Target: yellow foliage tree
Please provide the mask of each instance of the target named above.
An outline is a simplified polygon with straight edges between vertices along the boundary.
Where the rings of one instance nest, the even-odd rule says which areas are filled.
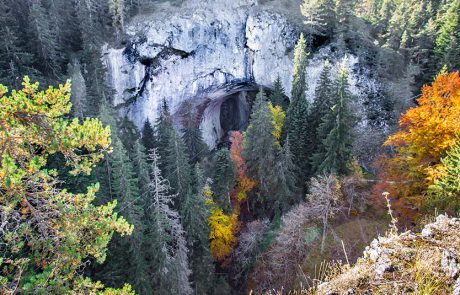
[[[281,148],[280,140],[285,119],[286,116],[284,112],[280,106],[273,106],[271,102],[269,102],[269,108],[271,112],[272,120],[273,126],[274,124],[274,129],[272,133],[276,141],[276,145],[278,149]]]

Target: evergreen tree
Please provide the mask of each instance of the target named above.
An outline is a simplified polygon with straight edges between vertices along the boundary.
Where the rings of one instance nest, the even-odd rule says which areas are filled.
[[[301,13],[306,17],[305,24],[308,26],[309,30],[307,38],[309,42],[309,47],[311,47],[311,43],[313,35],[320,35],[331,36],[335,26],[335,5],[334,0],[305,0],[301,6]]]
[[[149,152],[154,148],[156,147],[156,142],[154,130],[149,120],[146,120],[142,129],[142,143],[146,150]]]
[[[269,97],[270,100],[274,106],[280,106],[283,110],[287,110],[288,106],[288,102],[286,100],[286,96],[284,87],[283,87],[281,79],[279,75],[278,75],[276,79],[273,83],[273,91]]]
[[[98,13],[101,8],[101,2],[96,0],[75,0],[76,13],[76,17],[78,21],[79,30],[81,35],[82,45],[85,50],[97,50],[102,42],[102,37],[103,29],[100,21]]]
[[[214,195],[214,199],[219,207],[223,209],[226,214],[229,214],[231,211],[231,197],[230,195],[234,185],[235,179],[235,171],[233,163],[231,158],[230,153],[227,149],[220,149],[214,154],[214,159],[213,180],[213,184],[212,184]]]
[[[348,71],[344,63],[342,64],[334,88],[333,105],[329,112],[324,116],[318,130],[318,134],[319,138],[323,138],[322,145],[313,157],[313,165],[314,171],[318,174],[330,173],[345,174],[349,173],[349,166],[352,155],[351,151],[352,145],[352,139],[351,135],[353,124],[353,119],[350,108],[351,98],[351,94],[348,88]]]
[[[60,48],[56,38],[56,33],[52,30],[49,17],[40,0],[29,0],[29,36],[34,41],[31,45],[36,56],[40,60],[37,64],[45,74],[53,79],[59,79],[60,73],[59,62],[62,60],[59,54]]]
[[[208,207],[206,194],[209,190],[209,182],[203,183],[203,173],[197,164],[195,167],[197,178],[198,193],[193,193],[190,188],[181,206],[180,211],[188,247],[190,249],[189,258],[192,270],[194,286],[194,292],[197,294],[210,294],[212,290],[213,284],[215,277],[213,259],[210,250],[208,241],[210,230],[208,225],[208,221],[210,216],[210,208]]]
[[[112,26],[115,30],[117,39],[119,38],[124,28],[125,11],[124,4],[124,0],[107,0],[108,7],[111,18],[112,24]]]
[[[146,251],[151,263],[150,273],[153,288],[151,294],[191,294],[192,290],[190,285],[189,278],[191,273],[188,263],[186,242],[184,236],[184,232],[180,222],[178,213],[171,208],[174,195],[170,195],[171,189],[167,180],[162,177],[158,164],[160,159],[158,152],[154,149],[151,154],[152,166],[150,189],[150,204],[147,204],[147,224],[146,224],[148,236]]]
[[[452,70],[456,70],[460,69],[460,4],[460,0],[455,0],[457,1],[453,1],[446,14],[443,20],[442,26],[439,30],[437,39],[436,40],[435,56],[439,63],[438,66],[447,65],[449,71]]]
[[[401,47],[401,43],[402,37],[405,31],[408,17],[408,1],[401,1],[391,18],[389,22],[388,30],[385,36],[387,40],[386,45],[392,49],[397,50]]]
[[[322,142],[323,138],[320,137],[318,133],[318,129],[322,122],[323,118],[330,109],[333,103],[332,101],[334,93],[333,92],[333,83],[331,75],[331,66],[328,60],[326,60],[318,82],[317,86],[315,90],[315,99],[312,105],[311,113],[309,117],[309,130],[311,142],[311,152],[317,153],[319,148],[322,146]]]
[[[308,120],[309,114],[309,103],[306,98],[306,93],[307,88],[306,81],[306,68],[308,63],[305,38],[304,38],[302,33],[295,49],[294,56],[293,82],[291,96],[291,101],[286,116],[286,122],[284,126],[284,134],[290,138],[291,144],[291,150],[294,156],[295,161],[299,167],[299,177],[305,179],[310,173],[309,157],[310,152],[310,145]]]
[[[82,75],[80,62],[76,59],[73,59],[68,65],[67,69],[67,73],[71,80],[72,93],[71,97],[72,107],[71,112],[72,116],[81,120],[85,119],[87,103],[86,98],[87,100],[86,84],[83,75]]]
[[[273,199],[271,203],[273,213],[279,216],[283,213],[286,213],[290,208],[301,200],[301,192],[298,186],[298,176],[297,178],[298,168],[294,161],[293,155],[290,149],[290,145],[289,138],[287,138],[286,142],[278,154],[275,166],[273,170],[273,182],[272,189]]]
[[[169,181],[174,193],[178,194],[177,195],[177,200],[175,203],[175,208],[179,208],[180,204],[186,196],[186,195],[190,188],[191,184],[191,168],[189,162],[188,163],[189,158],[187,153],[186,148],[182,140],[174,129],[170,133],[170,137],[168,143],[167,151],[165,159],[165,176]]]
[[[2,83],[8,86],[19,87],[23,76],[28,75],[33,79],[38,76],[39,72],[31,67],[34,60],[34,55],[27,51],[25,42],[22,40],[27,39],[21,35],[15,15],[13,13],[12,3],[11,3],[6,0],[0,2],[0,36],[3,36],[0,40],[0,79]]]
[[[160,156],[165,159],[169,152],[170,139],[173,132],[175,132],[173,126],[168,104],[164,99],[160,108],[158,117],[155,124],[155,132],[158,152]],[[160,170],[164,171],[167,174],[165,166],[166,163],[159,163],[160,167]]]
[[[116,236],[110,250],[106,268],[103,272],[105,280],[113,285],[119,285],[120,281],[126,280],[133,286],[135,290],[144,294],[148,294],[144,288],[148,281],[149,283],[146,258],[143,247],[145,237],[144,212],[145,203],[139,192],[138,181],[136,177],[133,165],[128,156],[128,154],[121,141],[115,136],[113,139],[113,153],[110,155],[111,159],[111,169],[113,184],[113,192],[119,203],[119,213],[127,219],[134,227],[132,235],[128,238]]]
[[[252,109],[252,113],[250,117],[249,124],[244,137],[244,156],[247,161],[247,169],[250,177],[257,181],[260,189],[265,197],[269,196],[271,185],[271,176],[275,162],[276,152],[276,141],[273,135],[274,127],[268,101],[262,89],[257,95]]]
[[[133,146],[132,155],[132,161],[134,166],[134,170],[136,171],[138,181],[138,185],[142,198],[146,199],[148,194],[148,186],[150,182],[149,169],[147,158],[147,153],[145,148],[140,141],[141,140],[136,140]]]
[[[187,148],[190,159],[190,164],[192,165],[201,160],[208,152],[208,147],[203,141],[201,130],[199,128],[198,120],[196,112],[193,107],[189,100],[184,104],[183,109],[185,110],[185,114],[182,115],[182,123],[183,127],[181,131],[182,131],[182,138]]]

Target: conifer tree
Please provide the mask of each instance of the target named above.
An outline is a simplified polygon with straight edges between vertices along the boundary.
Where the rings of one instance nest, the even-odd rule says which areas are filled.
[[[85,50],[95,50],[99,47],[102,42],[102,35],[103,29],[99,20],[98,12],[101,8],[101,2],[96,0],[75,0],[76,17],[78,20],[79,31],[81,35],[82,44]]]
[[[134,167],[134,169],[137,175],[138,182],[138,186],[143,199],[146,199],[148,194],[148,184],[150,183],[149,168],[147,157],[148,154],[145,148],[142,144],[140,140],[136,140],[133,146],[132,155],[132,160]]]
[[[34,60],[34,55],[27,50],[25,42],[23,40],[25,39],[20,32],[17,22],[13,13],[13,9],[11,3],[5,0],[5,1],[0,2],[0,36],[3,36],[0,40],[0,78],[3,84],[10,86],[19,87],[23,76],[28,75],[33,79],[38,76],[39,72],[31,67]]]
[[[322,147],[322,140],[325,138],[321,138],[318,133],[318,129],[322,122],[323,117],[328,113],[333,104],[334,89],[331,70],[331,66],[328,60],[326,60],[318,82],[317,86],[315,90],[315,97],[314,101],[312,105],[311,113],[309,117],[309,121],[311,145],[311,150],[313,153],[317,153],[319,148]]]
[[[107,0],[108,7],[111,18],[112,24],[112,26],[115,30],[117,39],[119,38],[124,28],[125,11],[124,4],[124,0]]]
[[[233,163],[231,158],[230,153],[227,149],[219,149],[214,156],[215,162],[214,166],[213,181],[212,185],[214,193],[214,199],[219,207],[228,215],[231,211],[231,192],[233,188],[235,181],[235,171]]]
[[[273,83],[273,91],[269,97],[270,100],[274,106],[280,106],[283,110],[287,110],[288,106],[288,102],[286,100],[286,96],[284,87],[283,87],[281,79],[279,75],[278,75],[276,79]]]
[[[145,201],[140,194],[138,184],[133,165],[121,141],[115,136],[113,139],[113,152],[110,156],[111,160],[111,168],[113,191],[114,196],[119,200],[119,205],[118,209],[119,213],[127,219],[134,227],[132,235],[128,238],[124,238],[116,236],[110,250],[107,264],[105,270],[103,270],[105,281],[110,282],[114,285],[118,285],[119,281],[125,279],[132,285],[136,291],[147,294],[144,289],[144,285],[149,281],[148,277],[147,264],[143,248],[145,237],[144,213]]]
[[[210,209],[207,203],[210,179],[203,183],[203,173],[197,163],[195,166],[195,174],[198,178],[196,182],[198,192],[194,194],[190,188],[185,198],[181,205],[180,211],[188,247],[190,249],[189,256],[189,260],[191,265],[194,290],[196,294],[209,294],[212,290],[214,278],[214,268],[213,259],[210,251],[208,238],[210,233],[208,222],[210,215]]]
[[[307,38],[309,42],[309,47],[311,47],[311,38],[315,35],[323,35],[330,36],[334,30],[335,24],[335,5],[334,0],[305,0],[301,6],[301,12],[307,19],[303,22],[308,26],[309,30]]]
[[[175,196],[171,194],[171,189],[167,180],[162,177],[159,165],[160,158],[155,148],[151,154],[152,167],[150,189],[150,204],[147,204],[147,228],[148,238],[146,250],[150,263],[151,261],[150,274],[152,281],[152,294],[191,294],[192,290],[190,285],[189,278],[191,274],[189,267],[187,255],[187,248],[183,229],[181,225],[177,211],[171,209],[173,200]]]
[[[197,114],[189,100],[184,103],[183,109],[185,110],[185,114],[182,115],[182,123],[183,127],[181,131],[182,131],[182,138],[187,148],[190,159],[190,164],[192,165],[200,161],[208,152],[208,146],[204,143],[201,130],[199,129],[198,122]]]
[[[149,152],[154,148],[156,147],[156,142],[154,130],[149,120],[146,120],[142,129],[142,143],[145,148],[147,152]]]
[[[273,123],[269,104],[262,88],[257,95],[252,110],[252,112],[247,130],[244,137],[244,156],[247,160],[248,175],[257,181],[260,189],[266,197],[270,194],[271,180],[271,175],[273,172],[273,167],[275,162],[276,152],[276,141],[273,135],[273,132],[275,127]]]
[[[306,98],[306,93],[307,88],[306,81],[306,68],[308,63],[305,38],[304,38],[302,33],[295,49],[294,56],[293,83],[291,95],[291,101],[286,116],[284,134],[290,138],[291,146],[291,150],[294,156],[295,161],[298,165],[300,169],[299,172],[302,178],[309,176],[310,171],[309,159],[310,153],[309,144],[310,146],[308,119],[310,106]]]
[[[179,208],[181,202],[182,202],[190,188],[191,182],[191,168],[188,161],[189,159],[184,143],[175,130],[173,129],[170,133],[170,137],[168,143],[166,157],[164,158],[165,176],[169,181],[173,192],[177,194],[177,200],[175,200],[175,208]]]
[[[323,138],[322,145],[313,157],[313,165],[314,171],[318,174],[330,173],[345,174],[349,173],[349,166],[352,155],[351,151],[352,145],[352,139],[351,135],[353,124],[353,118],[351,113],[350,106],[352,96],[348,88],[348,71],[344,63],[342,64],[334,87],[333,105],[330,110],[323,118],[318,130],[318,134],[319,138]]]
[[[79,118],[81,120],[85,119],[87,103],[86,98],[87,100],[86,84],[83,75],[82,75],[80,62],[76,59],[74,59],[67,65],[67,73],[71,80],[72,93],[71,97],[72,107],[71,113],[73,117]]]
[[[40,0],[29,0],[29,36],[36,41],[32,44],[34,52],[39,61],[40,68],[54,79],[59,78],[60,71],[59,67],[59,63],[62,59],[59,53],[60,48],[56,39],[56,33],[52,29],[50,25],[50,20],[48,15]]]
[[[169,107],[166,101],[167,100],[163,100],[159,111],[159,115],[155,123],[155,132],[157,145],[157,149],[160,157],[165,158],[169,152],[168,147],[169,147],[171,135],[174,131],[172,124],[171,113],[170,115]],[[160,169],[166,173],[165,163],[159,163]]]
[[[286,141],[280,152],[279,151],[274,169],[272,191],[273,199],[271,203],[273,213],[276,215],[287,212],[292,206],[301,200],[301,192],[298,185],[299,181],[297,176],[298,168],[294,161],[293,155],[290,149],[290,142],[288,137]]]
[[[447,65],[448,70],[456,70],[460,69],[460,58],[459,60],[460,52],[460,0],[457,0],[452,3],[447,12],[443,20],[442,26],[439,30],[438,35],[436,42],[435,55],[440,65],[437,66]]]

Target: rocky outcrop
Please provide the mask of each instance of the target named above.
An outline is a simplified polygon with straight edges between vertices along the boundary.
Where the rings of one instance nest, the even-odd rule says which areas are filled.
[[[107,67],[107,82],[115,91],[113,103],[139,127],[148,119],[152,121],[156,119],[159,106],[164,98],[175,114],[185,100],[192,100],[194,106],[202,110],[202,120],[200,126],[205,140],[210,147],[214,147],[224,132],[219,122],[220,105],[225,98],[243,85],[251,85],[253,90],[260,86],[270,87],[275,78],[279,75],[288,95],[291,89],[292,53],[301,28],[286,15],[258,4],[256,0],[186,0],[178,8],[167,3],[158,6],[156,11],[147,15],[135,17],[126,28],[126,44],[124,48],[113,48],[105,47],[103,58]],[[326,47],[313,56],[307,70],[309,87],[308,97],[312,100],[316,81],[319,76],[324,59],[329,58],[335,66],[342,60],[344,54],[331,53],[330,48]],[[347,62],[353,74],[349,77],[353,92],[359,97],[365,94],[375,86],[360,69],[357,57],[349,56]]]
[[[434,222],[426,225],[420,234],[416,234],[409,231],[399,234],[392,232],[383,237],[374,240],[366,249],[362,258],[351,268],[345,267],[342,273],[328,282],[319,285],[317,294],[442,294],[460,294],[460,235],[460,218],[450,218],[445,215],[439,215]]]

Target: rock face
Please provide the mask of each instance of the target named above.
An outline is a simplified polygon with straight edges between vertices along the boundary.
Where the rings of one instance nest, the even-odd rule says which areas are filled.
[[[256,0],[187,0],[179,7],[172,7],[168,2],[159,6],[155,12],[134,18],[126,28],[126,48],[104,48],[104,60],[108,70],[107,79],[109,86],[115,90],[113,103],[139,127],[148,119],[152,122],[156,119],[159,106],[164,98],[168,102],[173,114],[177,113],[184,101],[191,100],[194,106],[200,110],[202,116],[200,126],[205,141],[212,149],[226,132],[220,123],[220,107],[224,101],[238,91],[255,91],[259,86],[270,87],[279,74],[288,95],[291,89],[293,50],[301,29],[286,16],[258,4]],[[308,98],[313,100],[314,88],[326,56],[335,67],[343,57],[336,54],[331,54],[330,49],[326,47],[313,56],[307,70],[309,87]],[[368,81],[359,69],[358,58],[352,56],[347,59],[347,63],[351,70],[350,81],[352,92],[359,97],[375,87],[372,81]],[[240,105],[244,108],[243,113],[248,113],[244,93],[240,97]],[[241,121],[238,125],[244,126],[247,122]]]
[[[138,127],[147,119],[154,120],[160,103],[165,98],[169,104],[173,112],[177,111],[184,100],[194,99],[195,106],[204,102],[208,96],[223,85],[242,82],[251,82],[261,85],[270,86],[272,82],[279,74],[287,91],[290,92],[292,61],[291,54],[299,34],[299,29],[280,14],[263,10],[257,5],[256,0],[238,0],[232,1],[211,0],[207,1],[187,1],[180,7],[163,6],[150,15],[135,18],[127,28],[128,45],[122,49],[105,48],[104,58],[108,71],[108,83],[116,92],[113,104],[121,106]],[[212,137],[207,139],[208,144],[213,145]]]

